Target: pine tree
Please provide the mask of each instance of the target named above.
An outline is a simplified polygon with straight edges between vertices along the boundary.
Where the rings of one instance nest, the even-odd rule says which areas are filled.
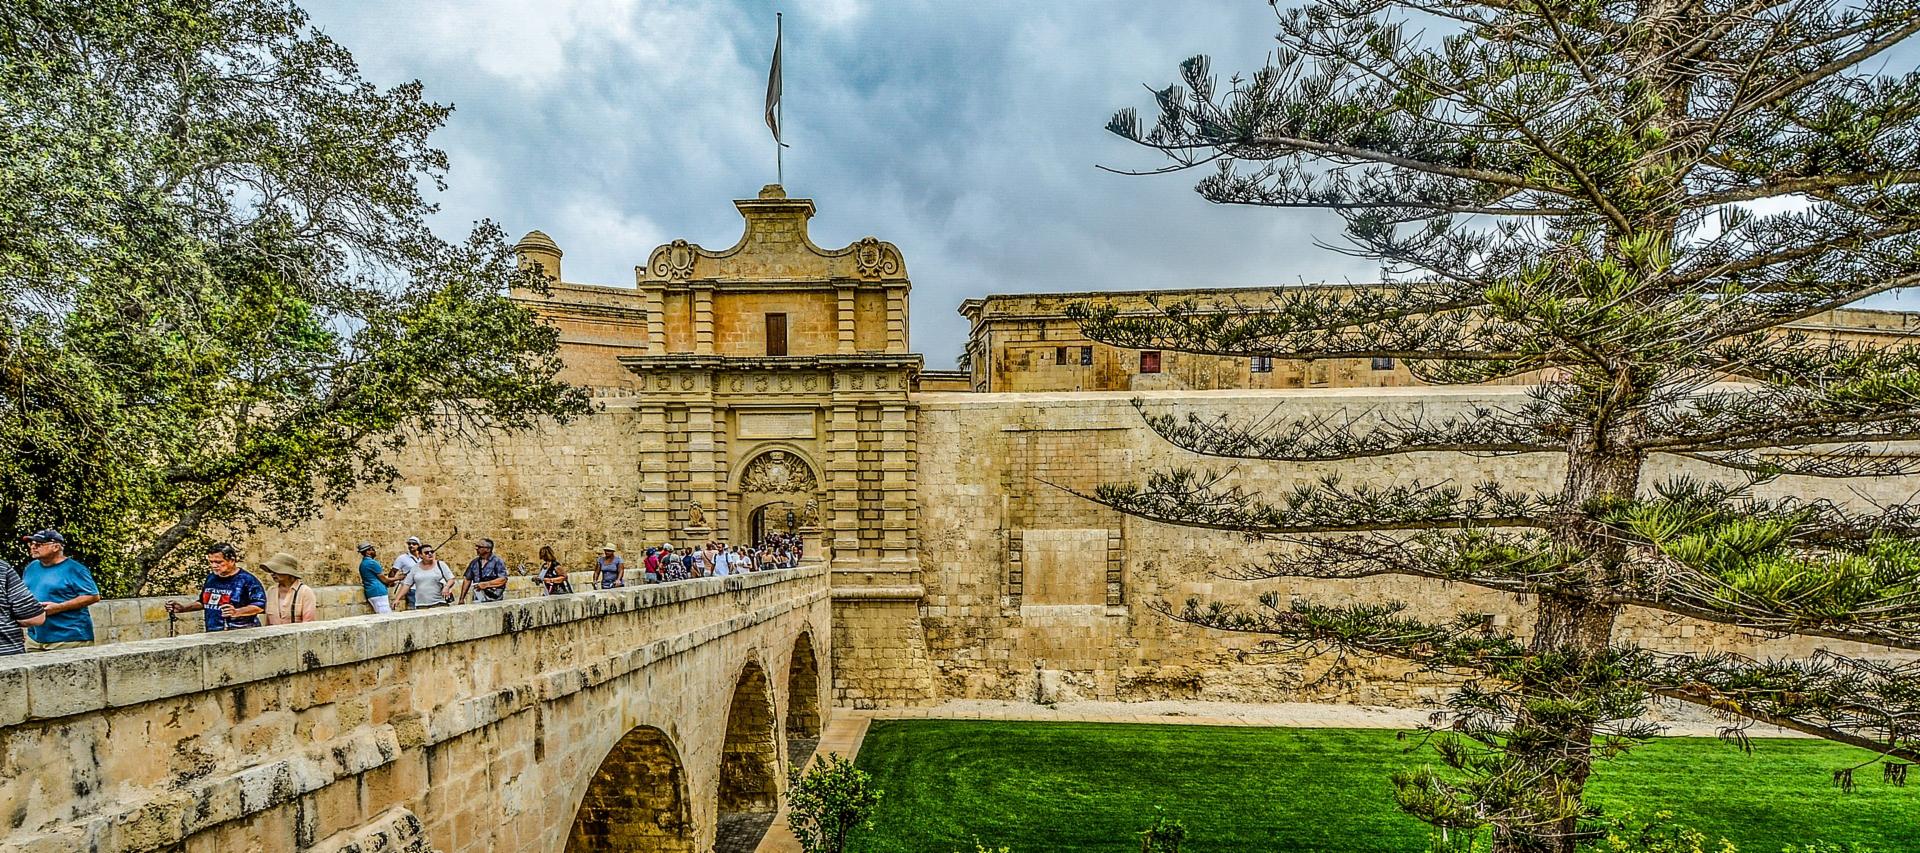
[[[1162,469],[1133,484],[1105,484],[1087,496],[1137,518],[1244,533],[1275,547],[1245,578],[1429,577],[1527,597],[1532,625],[1514,634],[1482,615],[1423,622],[1391,600],[1339,606],[1267,596],[1247,607],[1195,601],[1165,609],[1188,624],[1403,660],[1464,675],[1436,742],[1447,770],[1404,773],[1393,779],[1402,808],[1439,827],[1487,827],[1498,851],[1572,851],[1592,813],[1582,794],[1593,763],[1658,733],[1642,714],[1660,696],[1869,748],[1901,762],[1920,758],[1920,668],[1835,655],[1771,662],[1724,654],[1658,654],[1619,640],[1615,622],[1629,605],[1754,630],[1920,649],[1920,505],[1866,507],[1804,497],[1760,498],[1757,485],[1798,496],[1797,478],[1899,477],[1915,469],[1888,444],[1920,438],[1920,348],[1822,339],[1783,327],[1920,280],[1920,73],[1890,71],[1891,51],[1920,31],[1920,10],[1907,1],[1729,0],[1570,2],[1563,0],[1323,0],[1279,14],[1278,50],[1263,69],[1220,85],[1203,56],[1183,63],[1180,83],[1155,92],[1160,116],[1149,126],[1123,109],[1109,129],[1170,158],[1163,171],[1212,166],[1197,190],[1214,203],[1330,210],[1344,221],[1347,251],[1380,261],[1386,283],[1345,291],[1279,288],[1269,304],[1166,304],[1142,317],[1092,303],[1075,310],[1089,337],[1120,347],[1290,359],[1396,357],[1429,384],[1531,380],[1526,404],[1450,416],[1424,412],[1369,419],[1245,420],[1137,406],[1164,439],[1204,457],[1314,463],[1420,452],[1559,455],[1566,475],[1558,493],[1528,494],[1503,485],[1415,482],[1360,487],[1330,479],[1274,497],[1202,467]],[[1675,459],[1711,466],[1714,478],[1655,477]]]

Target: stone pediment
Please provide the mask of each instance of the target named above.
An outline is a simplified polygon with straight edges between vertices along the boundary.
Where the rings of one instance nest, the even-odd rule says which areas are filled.
[[[841,249],[823,249],[809,240],[807,224],[815,209],[810,199],[788,199],[780,185],[767,185],[756,198],[735,201],[745,221],[744,233],[734,246],[717,252],[680,239],[656,248],[638,271],[640,282],[674,284],[701,282],[724,288],[728,283],[866,283],[906,286],[907,273],[898,247],[870,236]]]

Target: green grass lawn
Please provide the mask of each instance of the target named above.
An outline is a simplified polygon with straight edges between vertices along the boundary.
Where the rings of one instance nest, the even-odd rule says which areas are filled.
[[[1186,823],[1190,837],[1183,853],[1242,851],[1420,851],[1426,849],[1427,827],[1395,809],[1387,775],[1395,768],[1434,762],[1430,749],[1409,750],[1390,730],[1233,728],[1169,725],[939,721],[877,721],[871,728],[857,760],[884,792],[874,831],[854,848],[861,853],[973,853],[973,839],[1025,853],[1139,850],[1135,832],[1149,821],[1155,804]],[[1888,853],[1920,850],[1920,784],[1899,789],[1881,782],[1876,767],[1863,768],[1853,794],[1830,787],[1831,770],[1865,761],[1867,753],[1818,740],[1759,739],[1751,756],[1715,739],[1671,738],[1650,744],[1598,769],[1589,791],[1607,809],[1673,810],[1680,821],[1737,842],[1742,853],[1776,853],[1787,843],[1819,839],[1860,841]]]

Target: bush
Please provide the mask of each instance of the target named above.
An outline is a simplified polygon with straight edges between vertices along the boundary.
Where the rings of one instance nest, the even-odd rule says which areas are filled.
[[[789,826],[805,853],[844,853],[851,832],[871,827],[871,815],[883,792],[873,789],[871,776],[837,754],[829,753],[811,771],[802,775],[799,768],[792,769],[787,797],[790,810]]]

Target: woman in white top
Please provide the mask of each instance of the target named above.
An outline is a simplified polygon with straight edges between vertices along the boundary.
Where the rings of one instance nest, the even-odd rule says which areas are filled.
[[[454,580],[451,570],[437,559],[434,546],[424,546],[420,549],[419,564],[411,568],[401,582],[401,598],[409,601],[414,609],[442,606],[451,603],[447,593]]]

